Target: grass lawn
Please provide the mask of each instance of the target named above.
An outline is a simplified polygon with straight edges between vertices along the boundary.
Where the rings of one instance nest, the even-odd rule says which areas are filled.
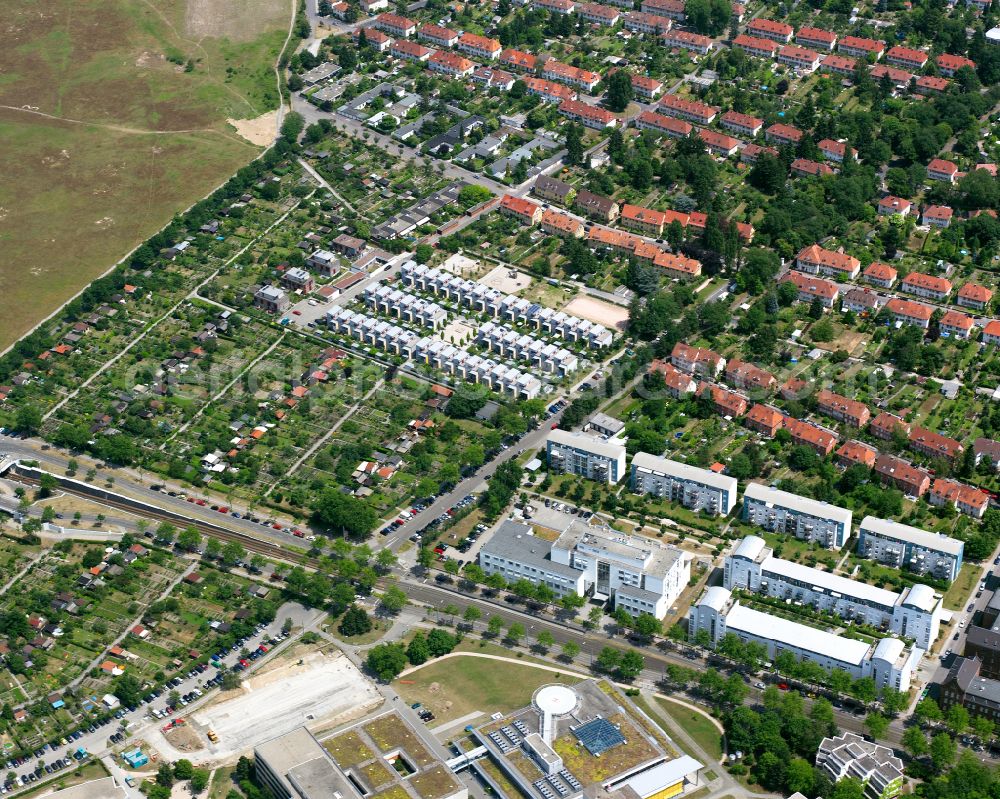
[[[490,659],[471,657],[455,657],[431,663],[395,683],[394,687],[409,703],[420,702],[435,714],[439,724],[479,711],[489,714],[496,712],[507,712],[527,705],[536,689],[546,683],[559,682],[572,685],[580,681],[578,677],[559,674],[525,665],[506,663]]]
[[[370,631],[361,635],[347,637],[340,633],[338,627],[344,615],[332,616],[327,618],[328,631],[347,643],[356,646],[368,645],[379,640],[391,629],[392,621],[375,618],[369,614],[373,625]]]
[[[943,603],[946,608],[953,610],[962,610],[977,583],[981,570],[981,565],[967,562],[962,565],[958,576],[944,596]]]
[[[0,55],[0,105],[0,134],[7,156],[0,203],[6,212],[0,307],[5,323],[0,334],[0,348],[10,343],[159,228],[178,211],[209,192],[258,153],[260,148],[234,134],[225,120],[255,118],[278,104],[272,66],[288,29],[288,5],[256,0],[249,6],[225,0],[205,4],[194,0],[169,0],[155,5],[114,0],[96,3],[55,0],[42,13],[30,4],[9,5],[7,46]],[[191,71],[176,68],[191,59]],[[39,113],[24,111],[26,102]],[[49,177],[38,180],[40,169]]]
[[[704,751],[713,757],[716,762],[722,758],[721,736],[717,728],[701,714],[690,710],[669,700],[657,699],[656,707],[652,710],[667,716],[683,729]]]

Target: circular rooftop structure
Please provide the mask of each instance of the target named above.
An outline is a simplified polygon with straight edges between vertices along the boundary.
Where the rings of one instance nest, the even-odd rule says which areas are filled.
[[[535,706],[542,714],[552,717],[557,717],[569,715],[576,710],[579,700],[576,692],[570,687],[560,684],[548,684],[539,688],[534,695],[532,701]]]

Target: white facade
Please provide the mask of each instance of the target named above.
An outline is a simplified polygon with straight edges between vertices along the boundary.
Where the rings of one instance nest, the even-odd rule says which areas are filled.
[[[735,507],[737,496],[737,479],[732,477],[640,452],[633,457],[631,467],[631,485],[634,492],[650,494],[677,502],[689,509],[706,512],[713,515],[728,515]]]
[[[607,528],[594,528],[576,521],[553,543],[533,535],[530,526],[507,520],[480,549],[479,564],[487,574],[500,573],[509,583],[522,579],[547,586],[559,597],[572,593],[581,596],[589,595],[602,600],[611,599],[616,609],[623,608],[634,617],[646,613],[662,619],[687,585],[690,578],[691,555],[647,538],[626,536]]]
[[[601,325],[533,303],[513,295],[509,295],[478,282],[461,278],[448,272],[411,261],[403,264],[400,271],[400,278],[403,284],[425,292],[431,293],[465,306],[475,312],[482,312],[503,321],[520,324],[594,348],[609,347],[613,341],[613,332]]]
[[[964,542],[944,535],[929,532],[907,525],[866,515],[860,526],[857,549],[858,555],[898,568],[906,568],[919,574],[930,574],[936,578],[954,581],[962,565]]]
[[[626,465],[626,449],[621,441],[605,441],[590,435],[555,429],[549,433],[546,443],[546,451],[549,467],[552,471],[569,473],[612,484],[616,484],[624,477]]]
[[[772,660],[784,652],[791,652],[797,659],[815,662],[826,670],[842,669],[855,678],[872,677],[879,689],[887,687],[900,691],[907,691],[922,654],[920,647],[908,648],[898,639],[886,638],[872,645],[857,640],[846,638],[741,605],[728,589],[716,586],[708,589],[689,611],[689,634],[692,638],[702,630],[707,631],[713,644],[717,644],[727,633],[732,633],[745,642],[754,641],[763,644]]]
[[[927,650],[938,637],[942,608],[942,598],[926,585],[913,585],[901,593],[893,592],[821,570],[775,557],[763,539],[756,536],[746,536],[725,559],[724,584],[728,590],[742,590],[763,594],[824,611],[914,640],[918,647]]]
[[[351,311],[341,306],[337,306],[326,313],[326,322],[329,328],[361,342],[401,356],[406,356],[469,382],[486,385],[492,390],[524,399],[531,399],[541,394],[542,384],[533,375],[477,355],[434,338],[419,336],[415,333],[379,318]]]
[[[770,531],[794,535],[798,539],[819,543],[827,549],[841,550],[851,533],[852,511],[756,483],[749,483],[744,492],[742,518]]]
[[[510,584],[524,578],[537,585],[543,584],[550,588],[558,598],[572,593],[581,597],[584,593],[584,575],[579,571],[551,558],[552,543],[533,535],[531,526],[505,521],[482,547],[479,554],[479,564],[488,575],[498,573]]]
[[[640,536],[627,536],[609,528],[595,528],[575,521],[552,545],[552,560],[578,570],[584,577],[584,591],[599,599],[605,597],[613,599],[615,609],[622,608],[634,616],[646,613],[662,619],[684,589],[690,578],[691,556],[683,551]]]

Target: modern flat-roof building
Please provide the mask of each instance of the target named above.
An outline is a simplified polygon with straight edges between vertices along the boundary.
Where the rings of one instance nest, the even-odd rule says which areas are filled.
[[[679,549],[642,537],[624,535],[608,528],[597,528],[575,521],[553,543],[534,536],[530,526],[507,520],[482,547],[479,556],[479,564],[487,574],[498,573],[510,582],[524,578],[536,584],[546,584],[558,597],[572,593],[613,601],[615,609],[622,608],[634,616],[646,613],[662,618],[684,589],[690,577],[691,556]]]
[[[669,499],[693,510],[706,512],[712,515],[728,515],[735,506],[737,495],[737,482],[736,478],[641,452],[633,457],[631,467],[631,486],[634,491]]]
[[[907,692],[914,671],[922,654],[920,648],[909,648],[898,638],[885,638],[873,644],[841,636],[741,605],[730,589],[714,586],[707,589],[688,614],[688,633],[692,639],[702,630],[707,631],[714,645],[730,632],[745,642],[755,641],[764,645],[772,660],[784,652],[791,652],[796,658],[813,662],[827,670],[842,669],[855,678],[872,677],[879,688],[887,687]]]
[[[584,592],[584,576],[582,572],[551,558],[552,543],[534,535],[530,526],[506,520],[480,549],[479,564],[487,574],[497,573],[510,583],[525,578],[537,585],[544,584],[559,597],[571,594],[582,596]]]
[[[919,574],[929,574],[936,578],[951,581],[956,578],[962,564],[964,543],[960,540],[939,534],[928,532],[911,526],[866,515],[860,524],[857,551],[859,555],[900,569],[904,568]]]
[[[914,640],[919,648],[927,650],[937,638],[942,610],[942,598],[926,585],[918,584],[897,593],[815,568],[774,557],[771,549],[761,537],[747,535],[725,559],[724,584],[728,590],[742,590],[764,594],[821,610]]]
[[[575,520],[552,545],[552,559],[582,573],[584,580],[584,593],[593,595],[596,599],[609,598],[616,609],[623,608],[633,616],[647,613],[661,619],[686,587],[690,577],[691,556],[680,549],[640,536],[626,536],[610,528],[597,528]]]
[[[794,535],[798,539],[817,543],[829,549],[841,549],[851,534],[852,511],[757,483],[749,483],[745,489],[742,518],[770,531]]]
[[[270,313],[278,314],[290,307],[290,300],[284,291],[272,285],[263,285],[254,295],[253,303],[255,307]]]
[[[345,799],[361,799],[362,795],[338,767],[327,752],[304,726],[260,744],[253,750],[257,775],[277,799],[325,799],[332,796],[341,796]]]
[[[625,476],[626,458],[626,449],[622,442],[605,441],[593,436],[556,429],[550,432],[546,444],[546,451],[549,467],[553,471],[570,473],[607,483],[617,483]]]
[[[815,765],[835,783],[848,776],[863,783],[865,799],[892,799],[900,793],[904,784],[903,764],[890,748],[866,740],[857,734],[847,732],[835,737],[827,737],[820,743],[815,760]]]

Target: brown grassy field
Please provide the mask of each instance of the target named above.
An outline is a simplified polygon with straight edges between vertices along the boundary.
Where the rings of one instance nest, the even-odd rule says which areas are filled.
[[[0,242],[5,256],[0,265],[0,348],[4,348],[188,205],[206,194],[259,152],[259,148],[238,137],[225,119],[256,117],[278,104],[272,66],[284,40],[291,11],[289,0],[53,0],[44,4],[0,0],[6,42],[0,53]]]

